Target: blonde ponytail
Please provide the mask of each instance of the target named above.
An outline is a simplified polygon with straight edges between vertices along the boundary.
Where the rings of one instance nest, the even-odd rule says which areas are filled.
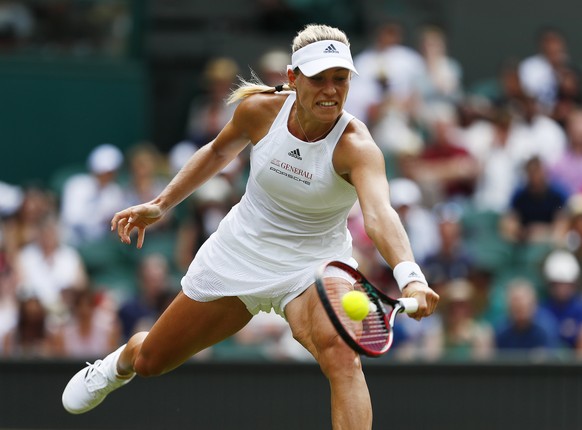
[[[227,104],[231,104],[241,100],[253,94],[262,93],[271,93],[294,90],[287,84],[282,84],[275,86],[269,86],[263,83],[253,70],[251,73],[251,78],[249,81],[239,76],[239,84],[236,89],[232,91],[226,102]]]

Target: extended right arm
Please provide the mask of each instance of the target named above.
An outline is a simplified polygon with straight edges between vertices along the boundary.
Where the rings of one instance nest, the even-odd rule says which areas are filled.
[[[205,182],[221,170],[240,153],[249,142],[249,137],[245,129],[247,122],[245,118],[248,114],[249,109],[242,107],[245,103],[240,104],[233,119],[223,129],[215,139],[196,152],[187,162],[160,194],[160,195],[150,202],[130,207],[115,214],[111,222],[111,230],[117,229],[121,241],[127,244],[131,243],[130,234],[136,228],[138,232],[137,248],[142,248],[146,227],[158,221],[172,208],[180,203]]]

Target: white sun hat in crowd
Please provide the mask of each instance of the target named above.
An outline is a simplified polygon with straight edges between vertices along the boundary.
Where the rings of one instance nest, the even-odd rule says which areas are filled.
[[[545,277],[549,282],[568,283],[574,283],[577,281],[580,274],[580,266],[575,256],[567,250],[555,250],[549,254],[544,263],[544,273]]]
[[[422,194],[418,185],[412,180],[405,178],[395,178],[390,181],[390,202],[393,207],[396,208],[403,206],[414,206],[420,204],[422,200]]]
[[[124,157],[120,149],[113,145],[108,143],[104,143],[94,148],[89,155],[88,160],[88,167],[90,171],[96,174],[101,174],[116,171],[121,167]]]

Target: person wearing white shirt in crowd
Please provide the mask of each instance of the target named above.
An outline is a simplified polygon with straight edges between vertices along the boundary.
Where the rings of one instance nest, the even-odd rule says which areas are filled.
[[[422,96],[425,103],[433,101],[447,101],[452,103],[458,101],[462,94],[462,67],[458,61],[449,56],[447,49],[447,42],[445,33],[441,28],[434,26],[427,26],[420,31],[419,51],[423,58],[426,68],[426,75],[422,82]]]
[[[396,22],[388,21],[379,25],[376,30],[374,40],[372,45],[354,57],[354,64],[360,73],[352,79],[352,89],[346,102],[346,107],[369,126],[373,126],[377,122],[381,120],[387,108],[386,104],[395,104],[397,108],[407,110],[411,99],[418,94],[425,71],[424,61],[420,54],[415,50],[402,44],[402,26]]]
[[[539,157],[546,168],[552,165],[565,153],[567,146],[567,136],[555,121],[538,111],[536,101],[530,97],[523,97],[520,101],[521,115],[517,115],[506,108],[498,108],[493,116],[493,134],[489,133],[489,144],[481,144],[478,152],[475,147],[471,152],[478,157],[479,167],[479,174],[474,198],[477,208],[484,210],[490,210],[500,213],[507,210],[512,193],[523,178],[522,173],[523,164],[533,157]]]
[[[511,152],[514,158],[521,163],[525,162],[535,156],[537,156],[541,159],[545,166],[549,166],[555,163],[565,153],[567,146],[567,137],[564,131],[557,122],[541,111],[539,103],[534,97],[523,96],[519,101],[519,113],[512,123],[510,137],[508,145]]]
[[[518,182],[519,167],[508,150],[512,118],[507,109],[497,109],[492,118],[492,131],[487,133],[479,148],[472,148],[471,152],[477,159],[479,167],[479,173],[473,198],[475,207],[479,210],[501,213],[507,210],[512,193]]]
[[[109,222],[114,213],[124,207],[125,201],[123,189],[115,180],[124,158],[122,153],[116,146],[106,143],[93,148],[88,158],[87,165],[89,172],[73,175],[64,183],[61,205],[61,216],[64,228],[65,241],[78,247],[84,243],[99,239],[109,232]]]
[[[17,256],[16,269],[18,284],[18,293],[26,297],[37,297],[49,314],[59,317],[63,316],[67,311],[67,294],[69,290],[77,290],[86,288],[88,277],[80,255],[76,249],[60,242],[60,231],[58,221],[55,215],[48,215],[40,222],[40,234],[38,240],[25,246]]]
[[[556,29],[547,28],[540,31],[538,39],[539,52],[523,59],[519,65],[519,74],[520,80],[525,91],[530,95],[536,98],[542,105],[545,112],[550,113],[556,100],[558,85],[558,78],[557,71],[568,62],[569,57],[565,39],[561,32]]]

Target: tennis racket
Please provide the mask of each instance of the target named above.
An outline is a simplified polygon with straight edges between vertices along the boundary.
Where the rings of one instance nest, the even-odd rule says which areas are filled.
[[[360,271],[344,263],[337,261],[331,261],[320,267],[316,273],[316,287],[323,306],[332,323],[340,336],[351,348],[360,354],[372,357],[377,357],[387,352],[393,344],[393,326],[397,315],[402,312],[413,313],[418,310],[418,301],[413,298],[404,298],[396,299],[389,297],[369,282]],[[342,297],[347,293],[354,290],[364,293],[369,301],[369,310],[366,316],[360,321],[354,320],[347,315],[342,304]]]

